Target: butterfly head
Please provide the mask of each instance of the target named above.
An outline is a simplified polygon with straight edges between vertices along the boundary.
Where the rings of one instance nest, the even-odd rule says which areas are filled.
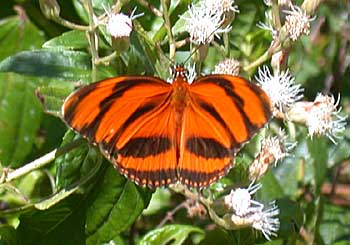
[[[173,79],[180,78],[178,77],[185,78],[187,81],[187,78],[189,74],[188,70],[185,68],[183,64],[180,64],[173,66],[171,70],[172,75]]]

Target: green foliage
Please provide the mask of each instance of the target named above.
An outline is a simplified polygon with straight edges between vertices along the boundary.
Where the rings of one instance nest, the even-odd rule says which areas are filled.
[[[203,230],[199,229],[199,228],[187,225],[168,225],[161,228],[151,231],[144,236],[138,243],[140,245],[156,244],[163,245],[169,244],[170,242],[174,245],[179,245],[184,243],[186,239],[190,236],[193,244],[198,244],[204,238],[204,234]]]
[[[86,34],[82,31],[73,30],[73,31],[66,32],[59,36],[51,39],[46,42],[43,44],[43,48],[52,49],[63,49],[74,50],[83,49],[88,47],[88,43],[86,39]]]
[[[0,111],[1,115],[0,120],[0,132],[1,136],[0,147],[0,162],[5,166],[13,167],[15,168],[23,164],[23,161],[30,152],[35,139],[36,133],[40,126],[42,111],[40,104],[36,97],[34,92],[37,85],[34,81],[38,79],[33,79],[29,77],[19,76],[15,74],[8,73],[6,74],[0,74],[1,84],[1,93],[0,97],[1,105]]]
[[[86,233],[87,237],[86,244],[97,244],[106,243],[128,228],[148,205],[151,195],[149,190],[138,187],[134,184],[115,172],[114,168],[109,163],[109,165],[100,182],[97,186],[96,191],[92,193],[93,196],[87,210],[86,223]]]
[[[296,148],[260,179],[261,187],[253,198],[268,207],[268,203],[274,200],[279,209],[280,228],[276,237],[272,236],[270,241],[252,227],[230,230],[213,223],[218,222],[207,214],[204,219],[189,216],[190,211],[198,211],[202,207],[187,203],[183,196],[163,187],[155,191],[136,185],[117,172],[99,151],[98,146],[93,145],[68,128],[62,120],[61,108],[65,99],[76,87],[109,77],[126,74],[158,76],[166,80],[169,75],[169,34],[164,19],[150,10],[149,5],[162,12],[162,3],[169,4],[169,19],[176,42],[189,38],[184,28],[185,20],[179,16],[188,16],[188,8],[192,2],[198,5],[201,1],[182,0],[178,1],[127,1],[97,0],[92,2],[92,8],[101,25],[95,28],[89,15],[88,0],[58,1],[62,13],[49,21],[41,13],[38,1],[8,1],[4,1],[0,13],[0,244],[113,244],[246,244],[348,244],[350,231],[349,190],[350,129],[347,124],[343,137],[334,144],[325,136],[310,138],[304,126],[278,120],[270,121],[270,127],[258,134],[236,155],[234,168],[221,180],[199,193],[192,192],[217,204],[233,189],[250,185],[249,168],[261,147],[260,140],[280,126],[287,128],[288,140],[297,141]],[[349,23],[343,17],[349,13],[347,3],[332,1],[321,5],[315,14],[317,18],[312,22],[311,35],[302,37],[293,43],[283,43],[289,55],[288,67],[305,89],[305,97],[311,102],[318,92],[341,94],[342,115],[349,114],[349,59],[348,37]],[[265,11],[272,11],[261,0],[247,1],[235,1],[241,11],[235,14],[230,34],[220,39],[215,38],[216,45],[211,45],[205,60],[196,66],[204,73],[211,73],[217,63],[227,57],[232,57],[240,61],[241,68],[245,68],[264,54],[271,44],[271,34],[255,26],[260,21],[265,21]],[[106,30],[106,20],[105,9],[113,9],[128,14],[136,7],[136,14],[143,12],[143,16],[134,19],[129,49],[122,53],[113,53],[112,40]],[[59,149],[49,156],[48,162],[6,182],[19,168],[35,160],[42,161],[42,156],[55,149]],[[178,48],[174,60],[182,63],[191,53],[192,45],[186,42]],[[240,71],[242,75],[251,79],[257,74],[255,68]],[[93,30],[99,35],[93,39],[96,43],[96,51],[92,46]],[[171,220],[173,224],[157,227],[161,222]],[[334,187],[334,193],[326,189],[329,185]],[[111,55],[113,59],[107,60],[99,59]],[[266,58],[260,65],[271,60]]]
[[[85,80],[89,78],[89,72],[90,68],[89,61],[89,56],[84,52],[59,50],[51,50],[41,49],[43,50],[26,51],[20,52],[3,60],[0,64],[0,72],[13,72],[18,74],[42,77],[57,78],[70,80],[77,80],[82,78]]]

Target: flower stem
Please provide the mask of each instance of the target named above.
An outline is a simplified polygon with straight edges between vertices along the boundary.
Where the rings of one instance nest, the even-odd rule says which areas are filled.
[[[279,11],[280,11],[279,7],[278,2],[277,0],[273,0],[272,3],[272,18],[273,26],[275,29],[280,30],[281,26],[280,16]]]
[[[244,71],[249,71],[257,67],[269,59],[271,56],[267,50],[266,52],[257,59],[248,65],[243,68]]]
[[[96,30],[97,25],[96,20],[97,22],[97,19],[93,11],[92,1],[90,0],[85,0],[84,3],[85,7],[87,10],[89,17],[89,28],[87,34],[88,40],[90,45],[90,49],[92,58],[92,82],[96,81],[97,74],[96,73],[96,62],[98,59],[98,38]]]
[[[169,10],[168,1],[166,0],[162,0],[161,3],[162,3],[163,13],[164,24],[167,31],[168,36],[169,40],[169,57],[171,61],[173,61],[175,56],[176,49],[176,45],[175,40],[172,33],[171,26]]]
[[[54,159],[63,154],[81,145],[85,140],[81,138],[71,142],[68,144],[56,149],[37,159],[11,172],[8,172],[4,171],[3,175],[0,179],[0,186],[3,184],[10,182],[20,177],[29,173],[34,170],[38,169],[48,164],[54,160]]]
[[[56,17],[52,19],[57,23],[70,29],[82,31],[88,31],[89,29],[89,27],[88,26],[80,25],[73,23],[67,20],[60,17],[61,16],[56,16]]]
[[[95,61],[95,64],[98,65],[102,63],[103,64],[108,65],[110,62],[111,61],[117,57],[118,57],[118,52],[114,51],[114,52],[107,56],[99,58]]]
[[[230,55],[230,49],[229,33],[228,34],[227,32],[223,34],[223,38],[224,44],[225,56],[223,57],[229,57]]]
[[[232,227],[223,219],[216,214],[212,207],[212,201],[208,199],[207,199],[198,193],[191,192],[187,187],[181,184],[177,184],[169,186],[169,190],[170,189],[175,192],[181,194],[190,199],[201,202],[206,208],[211,219],[218,225],[226,229],[232,229]]]
[[[154,6],[148,1],[142,0],[137,0],[138,3],[143,6],[149,9],[154,15],[158,17],[162,17],[163,15],[163,13]]]

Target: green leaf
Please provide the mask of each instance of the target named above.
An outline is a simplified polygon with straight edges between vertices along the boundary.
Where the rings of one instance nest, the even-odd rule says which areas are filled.
[[[94,0],[93,2],[92,0],[93,11],[94,9],[94,14],[98,16],[104,14],[106,9],[108,10],[115,2],[112,0]],[[75,6],[76,11],[82,20],[84,20],[87,24],[88,22],[88,14],[85,7],[81,1],[77,0],[73,0],[74,8]]]
[[[283,198],[285,199],[280,199],[276,201],[276,205],[277,205],[280,211],[279,217],[280,223],[280,227],[278,233],[278,238],[295,239],[298,237],[299,231],[303,224],[304,218],[304,213],[305,211],[301,209],[300,204],[294,201],[287,199]]]
[[[75,182],[80,180],[84,176],[85,176],[93,169],[97,162],[101,160],[101,155],[95,151],[95,149],[87,144],[84,144],[80,146],[57,158],[55,162],[57,170],[56,177],[56,183],[58,190],[60,190],[67,187]],[[66,145],[81,137],[77,135],[72,131],[68,131],[63,139],[62,146]]]
[[[19,244],[18,241],[16,233],[16,231],[12,226],[6,225],[0,225],[0,244],[3,245],[14,245]]]
[[[17,185],[17,189],[25,196],[29,199],[31,200],[41,198],[50,194],[51,194],[52,190],[52,186],[50,184],[46,174],[41,170],[35,170],[26,175],[21,179],[19,180],[19,184]]]
[[[184,31],[184,27],[185,21],[179,17],[182,15],[188,10],[188,6],[191,4],[191,0],[179,0],[181,1],[176,1],[176,5],[177,4],[171,12],[170,15],[170,22],[171,22],[173,26],[173,30],[174,34],[177,34]],[[154,36],[153,41],[155,42],[159,42],[163,41],[167,33],[164,25],[162,25]]]
[[[27,51],[23,51],[11,56],[0,62],[0,72],[13,72],[25,75],[29,75],[41,77],[50,77],[55,78],[77,80],[90,78],[91,68],[89,57],[86,53],[77,51],[59,50],[49,50],[41,49],[43,50]]]
[[[266,202],[277,199],[278,198],[282,198],[284,195],[284,188],[280,185],[278,181],[271,171],[270,171],[265,174],[265,176],[261,179],[260,183],[262,184],[262,187],[258,192],[259,199],[264,201]]]
[[[19,16],[14,16],[16,17],[11,17],[4,19],[0,21],[0,47],[2,47],[0,54],[0,61],[7,57],[19,51],[24,50],[32,49],[41,46],[44,41],[44,37],[42,32],[41,32],[32,24],[28,18],[23,19]]]
[[[43,46],[44,48],[59,49],[65,49],[70,50],[87,48],[88,44],[85,32],[76,30],[66,32],[61,35],[50,40],[44,43]]]
[[[26,156],[31,152],[34,140],[41,121],[42,113],[42,109],[38,100],[35,95],[35,83],[28,77],[19,76],[15,74],[0,74],[0,133],[1,137],[0,144],[0,163],[4,166],[15,168],[21,165]]]
[[[284,186],[288,186],[288,188],[283,188],[283,193],[284,193],[289,196],[293,196],[297,194],[298,188],[298,181],[300,181],[298,178],[298,173],[300,165],[298,162],[298,156],[296,152],[295,154],[296,151],[293,152],[294,157],[285,159],[281,162],[278,163],[278,167],[273,172],[279,183],[278,184],[279,187]],[[299,147],[300,145],[296,146]]]
[[[114,244],[119,245],[126,245],[126,243],[121,236],[117,235],[119,236],[117,236],[113,239],[110,241],[106,243],[103,243],[103,245],[110,245],[112,242],[113,240]]]
[[[153,194],[150,202],[147,208],[143,211],[143,215],[152,215],[157,214],[160,210],[171,206],[171,193],[168,189],[158,188]]]
[[[346,242],[345,244],[349,242],[350,226],[350,213],[348,208],[345,208],[328,204],[324,205],[324,215],[323,215],[319,230],[321,236],[323,240],[323,244],[335,244],[335,242],[342,242],[340,241]]]
[[[41,99],[41,101],[44,106],[44,108],[45,112],[49,113],[58,117],[62,116],[61,112],[62,112],[61,108],[63,103],[65,99],[74,89],[74,83],[68,83],[60,81],[53,81],[55,82],[51,82],[47,85],[42,86],[37,89],[37,93]]]
[[[74,195],[47,210],[43,211],[34,210],[21,215],[19,227],[17,228],[18,236],[21,240],[22,244],[51,244],[49,245],[70,244],[84,244],[84,223],[85,211],[86,209],[83,202],[84,198],[80,195]]]
[[[315,138],[307,140],[307,144],[310,154],[310,162],[307,164],[312,164],[314,168],[314,173],[315,183],[318,190],[320,190],[321,186],[323,183],[326,177],[327,170],[328,156],[328,150],[327,139],[324,137],[315,137]]]
[[[151,194],[150,190],[138,187],[132,182],[128,181],[113,168],[112,164],[109,164],[104,175],[101,178],[99,183],[94,191],[95,194],[88,205],[86,220],[86,224],[87,244],[100,244],[104,242],[108,242],[130,226],[147,206],[150,200]]]
[[[34,207],[41,210],[45,210],[48,209],[54,205],[58,203],[72,194],[76,191],[82,188],[88,181],[94,177],[100,168],[102,162],[102,158],[98,158],[97,160],[93,159],[94,160],[93,162],[95,166],[90,169],[88,173],[80,178],[79,180],[72,184],[63,188],[57,193],[56,193],[50,197],[38,203],[35,203]],[[93,160],[88,156],[92,154],[89,154],[89,152],[87,157],[82,165],[89,165],[85,162]]]
[[[142,68],[146,68],[146,74],[154,74],[165,79],[166,78],[165,74],[168,72],[169,60],[165,56],[163,52],[158,48],[153,40],[149,38],[148,34],[137,20],[134,20],[134,27],[138,34],[136,35],[132,35],[131,38],[132,47],[138,52],[138,56],[135,61],[135,65],[138,69]],[[140,62],[144,62],[142,66],[140,66]],[[128,64],[128,68],[133,64]],[[163,68],[166,63],[166,69]]]
[[[266,240],[260,232],[258,232],[254,231],[251,227],[246,227],[248,228],[244,228],[237,230],[229,230],[228,232],[233,241],[229,244],[236,245],[242,245],[240,244],[249,245],[253,245],[257,244],[257,239],[259,239],[259,237],[262,241]]]
[[[232,245],[236,244],[235,241],[224,228],[217,227],[212,230],[207,230],[205,236],[205,237],[200,243],[200,245],[204,245],[221,244],[228,244]]]
[[[342,140],[336,145],[331,148],[329,152],[329,156],[328,167],[330,168],[344,160],[350,159],[350,143],[346,140]]]
[[[161,228],[148,232],[138,243],[138,245],[151,245],[149,244],[166,245],[166,244],[179,245],[184,244],[185,240],[191,237],[192,244],[199,244],[200,241],[204,239],[205,234],[203,230],[194,226],[186,225],[168,225]]]

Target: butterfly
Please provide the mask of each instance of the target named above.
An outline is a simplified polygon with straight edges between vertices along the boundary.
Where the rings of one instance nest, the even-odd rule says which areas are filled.
[[[149,76],[120,76],[103,80],[86,86],[79,89],[66,98],[62,108],[64,121],[73,129],[93,143],[99,146],[103,155],[111,161],[119,172],[137,184],[152,188],[169,185],[178,181],[189,187],[200,188],[209,186],[227,173],[233,165],[234,156],[253,135],[268,122],[271,117],[271,106],[269,98],[259,86],[241,77],[228,75],[209,75],[198,78],[191,83],[188,82],[188,72],[183,65],[178,65],[173,68],[173,83],[168,83],[160,78]]]

